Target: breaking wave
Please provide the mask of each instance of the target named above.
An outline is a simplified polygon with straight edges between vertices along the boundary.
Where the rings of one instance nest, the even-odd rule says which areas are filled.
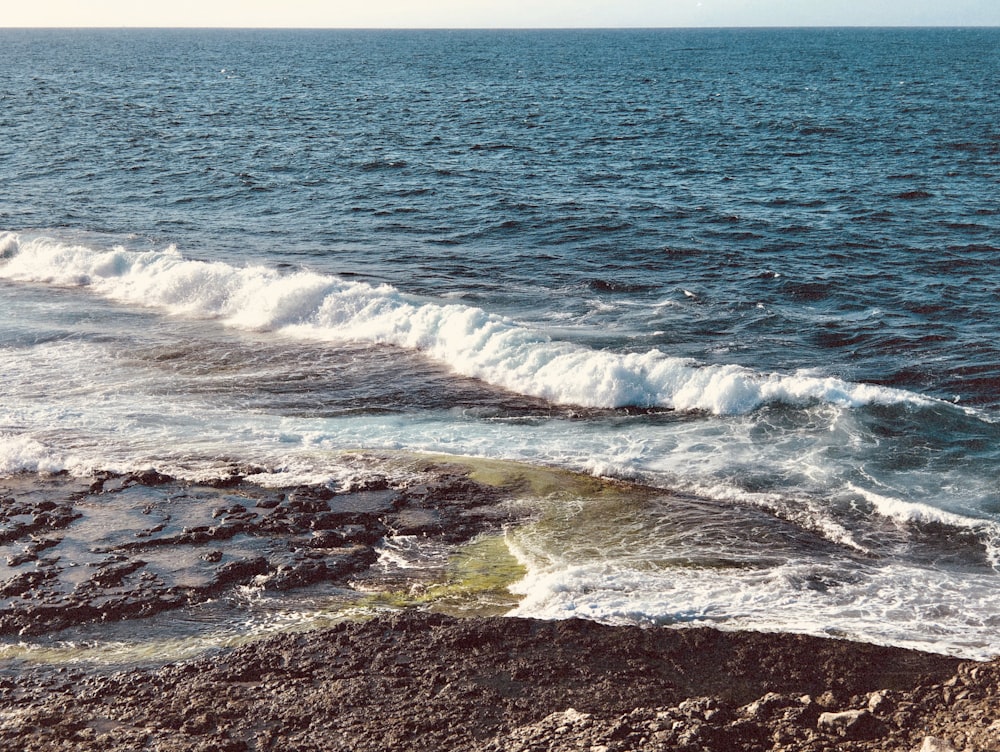
[[[801,372],[762,374],[738,365],[703,365],[656,350],[634,353],[597,350],[576,343],[555,340],[544,332],[472,306],[423,301],[386,284],[377,286],[304,270],[287,273],[263,266],[240,266],[185,258],[177,249],[134,251],[121,247],[98,249],[42,237],[25,239],[14,233],[0,234],[0,279],[66,286],[83,286],[114,301],[155,308],[174,314],[217,319],[234,328],[276,332],[312,340],[369,342],[419,350],[462,374],[514,392],[558,403],[597,408],[657,407],[722,414],[746,414],[767,403],[809,404],[817,401],[851,408],[871,404],[932,404],[938,401],[909,392]]]

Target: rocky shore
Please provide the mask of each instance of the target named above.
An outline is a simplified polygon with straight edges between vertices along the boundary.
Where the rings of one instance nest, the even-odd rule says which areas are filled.
[[[407,613],[342,624],[324,631],[276,636],[218,655],[164,667],[103,674],[72,668],[39,668],[0,680],[0,748],[7,750],[221,750],[474,750],[478,752],[674,750],[924,750],[1000,750],[1000,663],[978,664],[904,650],[802,636],[605,626],[585,621],[546,622],[500,618],[458,619],[438,614]]]
[[[821,750],[956,752],[1000,749],[1000,663],[975,663],[907,650],[795,635],[666,628],[613,627],[577,620],[554,622],[481,616],[462,619],[414,608],[314,631],[278,634],[188,660],[113,667],[84,663],[43,664],[18,658],[0,659],[0,750],[115,750],[202,751],[465,750],[491,752],[587,750],[591,752]],[[348,588],[373,576],[380,541],[401,535],[453,545],[515,522],[529,510],[510,502],[532,484],[565,483],[567,478],[522,477],[485,478],[455,465],[426,460],[402,483],[372,474],[335,492],[321,485],[268,489],[247,480],[254,469],[235,470],[219,481],[191,484],[157,473],[16,479],[0,482],[0,554],[7,562],[0,584],[0,634],[8,643],[71,628],[123,623],[187,608],[247,587],[273,593],[300,592],[319,586]]]
[[[183,482],[155,471],[117,475],[106,472],[89,479],[60,476],[0,481],[0,563],[0,630],[0,635],[41,635],[76,625],[141,618],[203,602],[247,585],[278,593],[320,584],[340,584],[365,574],[377,559],[376,544],[387,536],[420,536],[453,545],[512,521],[514,513],[499,503],[513,491],[472,481],[462,469],[427,463],[404,484],[391,485],[383,476],[368,474],[363,481],[336,492],[323,485],[268,488],[244,480],[260,468],[235,468],[223,479],[200,483]]]

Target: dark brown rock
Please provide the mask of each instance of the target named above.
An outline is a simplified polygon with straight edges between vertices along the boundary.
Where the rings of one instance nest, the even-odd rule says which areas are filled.
[[[919,749],[927,736],[952,744],[959,734],[973,749],[992,750],[989,726],[998,698],[998,666],[989,663],[972,686],[985,699],[962,708],[970,719],[980,709],[987,722],[959,721],[932,698],[960,665],[945,657],[839,641],[787,635],[601,626],[590,622],[544,622],[503,618],[458,620],[442,616],[412,613],[341,625],[323,632],[281,635],[216,656],[177,665],[105,675],[78,672],[71,677],[48,670],[13,673],[0,684],[0,748],[82,750],[154,748],[166,752],[202,749],[388,750],[565,751],[584,749],[714,752],[780,750],[869,752]],[[886,720],[878,736],[850,731],[863,718],[879,724],[868,707],[826,710],[840,719],[818,722],[819,706],[813,699],[836,685],[846,697],[866,701],[880,687],[886,688],[878,706],[914,701],[917,721],[905,730]]]

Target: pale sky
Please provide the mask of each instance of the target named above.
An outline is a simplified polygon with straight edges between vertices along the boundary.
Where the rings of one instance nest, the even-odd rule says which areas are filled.
[[[116,27],[120,26],[402,28],[656,27],[721,26],[962,26],[973,25],[1000,26],[1000,0],[229,0],[49,0],[1,0],[0,27]]]

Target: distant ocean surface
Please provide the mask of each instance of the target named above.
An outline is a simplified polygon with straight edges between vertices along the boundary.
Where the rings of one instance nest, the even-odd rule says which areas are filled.
[[[679,492],[688,500],[603,510],[584,501],[561,512],[565,525],[512,536],[509,545],[528,569],[517,614],[651,624],[698,624],[830,634],[983,658],[1000,650],[1000,29],[828,30],[499,31],[308,31],[0,30],[0,475],[151,467],[188,478],[212,477],[234,463],[262,463],[272,483],[341,480],[345,449],[426,451],[533,462],[640,481]]]

